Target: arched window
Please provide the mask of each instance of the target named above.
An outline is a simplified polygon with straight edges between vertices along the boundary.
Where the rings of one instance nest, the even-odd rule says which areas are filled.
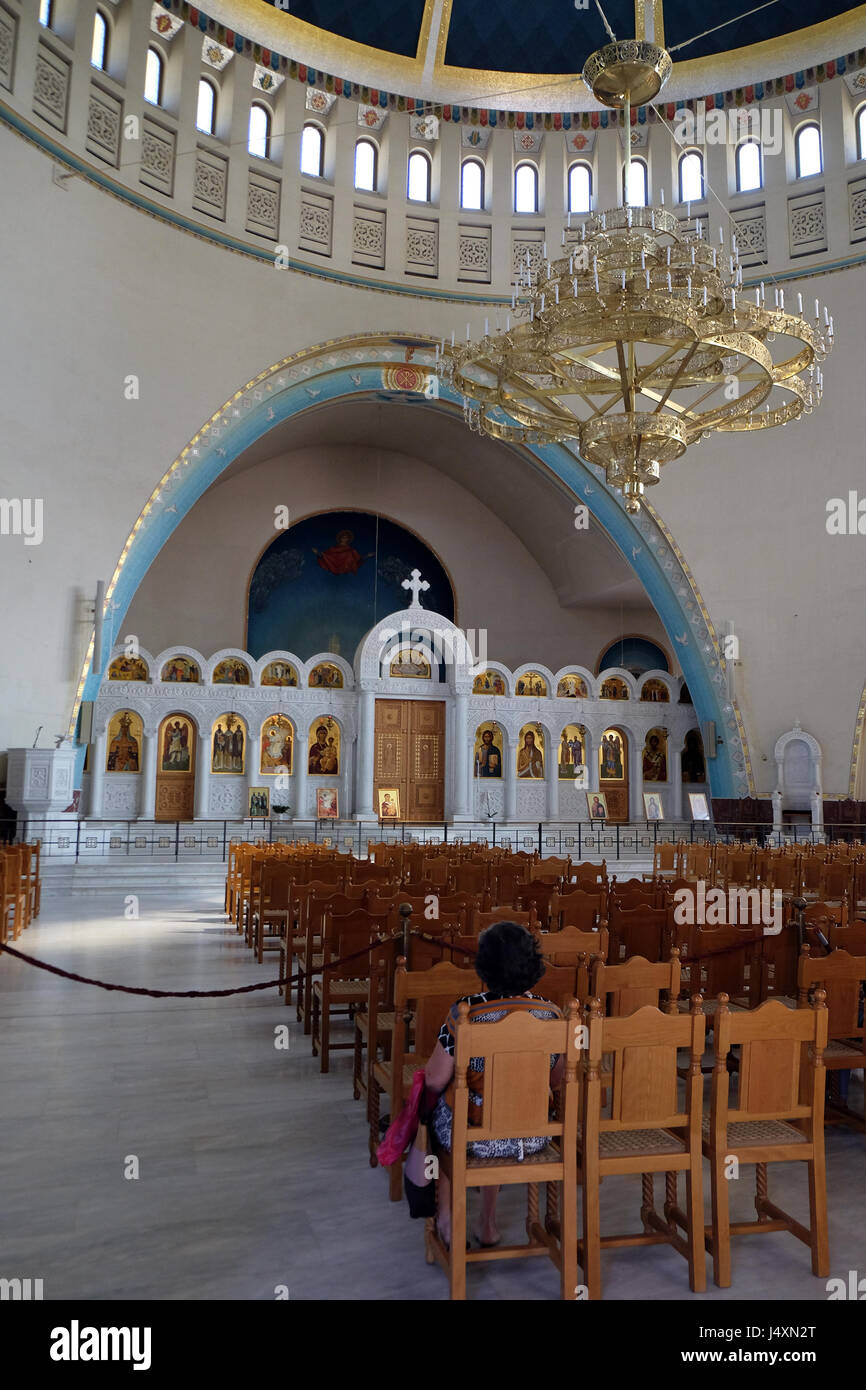
[[[144,93],[145,100],[154,105],[160,105],[162,100],[162,94],[164,67],[164,60],[161,54],[156,48],[150,47],[147,52]]]
[[[463,161],[461,167],[460,190],[460,207],[465,210],[482,211],[484,204],[484,167],[480,159],[470,158]]]
[[[302,174],[311,177],[322,177],[324,169],[324,135],[322,129],[314,123],[306,123],[303,129],[301,141],[300,169]]]
[[[762,187],[762,166],[760,144],[755,140],[750,139],[744,142],[737,148],[736,157],[737,191],[742,192],[751,191]]]
[[[857,156],[858,160],[866,159],[866,105],[861,107],[856,116],[857,152]]]
[[[646,207],[648,203],[648,171],[646,161],[632,158],[630,166],[623,164],[623,204],[634,207]]]
[[[424,151],[414,150],[409,154],[407,176],[407,196],[410,201],[429,202],[431,198],[431,175],[432,167],[430,158]]]
[[[369,139],[359,139],[356,144],[355,154],[354,183],[355,188],[364,191],[376,191],[377,181],[377,174],[378,152],[376,145]]]
[[[101,10],[96,10],[94,17],[91,59],[91,65],[104,71],[107,65],[109,32],[107,19]]]
[[[216,89],[213,83],[205,78],[199,78],[198,89],[196,127],[199,131],[213,135],[215,130],[216,102]]]
[[[796,178],[803,178],[822,173],[822,156],[820,131],[818,123],[810,123],[800,126],[796,133],[795,142],[796,164]]]
[[[516,213],[538,213],[538,171],[533,164],[525,162],[517,165],[514,178],[514,209]]]
[[[689,151],[681,156],[679,162],[679,202],[684,203],[703,200],[704,196],[704,172],[702,155],[696,151]]]
[[[40,0],[39,15],[39,23],[44,27],[51,28],[53,20],[53,11],[54,7],[53,0]]]
[[[568,210],[573,213],[588,213],[591,209],[592,187],[592,177],[590,167],[583,163],[575,163],[570,166],[568,173]]]
[[[252,103],[250,110],[248,133],[248,153],[254,156],[265,159],[270,157],[271,117],[270,111],[260,103]]]

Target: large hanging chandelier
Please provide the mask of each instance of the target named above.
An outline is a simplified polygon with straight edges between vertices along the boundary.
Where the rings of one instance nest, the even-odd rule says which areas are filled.
[[[629,512],[638,512],[647,486],[658,483],[661,467],[713,432],[765,429],[794,420],[820,403],[823,383],[821,365],[833,343],[833,321],[816,299],[814,321],[806,319],[799,294],[796,314],[785,306],[784,291],[777,288],[769,305],[763,283],[749,296],[743,289],[736,236],[711,247],[700,224],[683,223],[667,209],[626,206],[586,216],[581,225],[564,229],[560,256],[548,259],[546,244],[539,259],[520,266],[510,312],[491,334],[488,320],[481,340],[443,340],[436,352],[440,373],[463,399],[465,420],[473,430],[502,440],[526,443],[576,442],[582,458],[603,468],[608,484],[623,494]],[[666,50],[643,39],[611,44],[589,57],[583,75],[600,102],[624,109],[627,144],[633,96],[642,102],[655,96],[672,70]]]

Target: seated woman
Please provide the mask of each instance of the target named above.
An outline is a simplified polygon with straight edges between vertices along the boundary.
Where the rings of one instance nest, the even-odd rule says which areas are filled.
[[[514,1011],[525,1010],[544,1022],[563,1017],[556,1004],[530,992],[546,969],[536,938],[520,924],[502,920],[480,934],[475,969],[485,986],[485,991],[456,1002],[449,1011],[426,1069],[427,1088],[440,1094],[430,1120],[433,1137],[441,1147],[451,1150],[455,1031],[459,1002],[469,1003],[469,1018],[472,1023],[495,1023]],[[522,1138],[483,1141],[470,1144],[470,1153],[479,1159],[506,1158],[522,1161],[525,1155],[542,1151],[549,1141],[541,1135]],[[484,1248],[499,1243],[495,1214],[498,1186],[482,1187],[482,1208],[479,1239]],[[482,1123],[484,1058],[474,1058],[467,1074],[470,1125]],[[450,1184],[445,1174],[439,1178],[438,1225],[443,1241],[450,1242]],[[557,1087],[562,1076],[562,1057],[551,1056],[551,1087]]]

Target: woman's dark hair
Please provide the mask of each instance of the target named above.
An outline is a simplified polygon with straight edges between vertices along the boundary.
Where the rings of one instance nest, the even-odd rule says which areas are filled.
[[[490,991],[513,995],[521,994],[533,987],[543,975],[545,966],[537,939],[523,926],[511,921],[501,921],[490,926],[480,934],[475,966],[476,972]]]

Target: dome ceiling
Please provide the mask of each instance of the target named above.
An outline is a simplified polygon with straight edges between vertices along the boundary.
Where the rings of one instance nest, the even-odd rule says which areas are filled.
[[[282,54],[352,80],[442,102],[469,104],[481,100],[497,108],[586,109],[596,105],[577,76],[589,54],[609,41],[594,0],[577,10],[573,0],[535,0],[532,5],[505,0],[483,6],[478,0],[354,0],[211,0],[206,13]],[[669,100],[774,77],[827,60],[866,44],[866,6],[827,0],[804,6],[801,0],[770,0],[756,7],[751,0],[719,0],[711,7],[696,6],[691,0],[663,0],[664,36],[676,64],[667,92]],[[603,9],[618,39],[635,36],[634,0],[604,0]]]

